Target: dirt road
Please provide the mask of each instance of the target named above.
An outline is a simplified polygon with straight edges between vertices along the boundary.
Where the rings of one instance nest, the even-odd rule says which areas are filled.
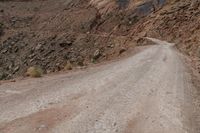
[[[199,133],[200,122],[196,106],[197,101],[195,100],[196,90],[191,83],[191,77],[182,60],[178,53],[170,45],[165,42],[153,40],[160,44],[152,46],[145,50],[133,56],[123,60],[77,72],[69,74],[62,74],[54,76],[37,79],[29,79],[12,83],[5,83],[0,86],[0,132],[3,133],[88,133]]]

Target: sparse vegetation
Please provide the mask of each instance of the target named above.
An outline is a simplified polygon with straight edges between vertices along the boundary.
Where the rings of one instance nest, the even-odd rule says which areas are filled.
[[[27,69],[26,76],[35,77],[41,77],[43,73],[42,69],[39,67],[31,67]]]
[[[66,62],[68,63],[64,66],[64,70],[72,70],[73,68],[72,69],[72,64],[70,62]]]

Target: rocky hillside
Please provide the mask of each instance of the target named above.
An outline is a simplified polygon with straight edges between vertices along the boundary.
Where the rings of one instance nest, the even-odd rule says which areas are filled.
[[[169,1],[167,5],[163,7],[163,9],[147,17],[143,20],[141,20],[141,23],[135,27],[143,27],[143,31],[147,37],[148,36],[149,36],[166,40],[176,43],[177,48],[184,53],[192,58],[196,64],[196,67],[200,73],[200,59],[199,61],[200,55],[200,1],[198,0],[177,0],[175,1]],[[137,34],[137,29],[136,32]]]
[[[196,57],[200,56],[199,43],[199,14],[199,1],[194,2],[189,0],[164,1],[166,0],[111,0],[53,0],[34,0],[20,1],[9,0],[0,2],[0,79],[9,79],[14,77],[23,75],[30,66],[39,66],[47,73],[56,72],[64,69],[66,64],[70,63],[74,67],[79,67],[86,66],[92,63],[96,63],[111,59],[118,56],[129,49],[131,47],[144,44],[142,37],[146,36],[166,39],[177,43],[177,47],[182,51],[191,56]]]

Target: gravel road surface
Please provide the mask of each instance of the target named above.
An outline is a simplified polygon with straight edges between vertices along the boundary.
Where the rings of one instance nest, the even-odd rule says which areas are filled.
[[[122,60],[76,72],[43,77],[38,79],[27,79],[11,83],[3,83],[0,87],[0,132],[3,133],[200,133],[200,125],[199,116],[195,104],[195,98],[196,90],[193,86],[191,80],[191,76],[181,57],[171,44],[154,39],[151,39],[158,44],[150,47],[137,54]]]

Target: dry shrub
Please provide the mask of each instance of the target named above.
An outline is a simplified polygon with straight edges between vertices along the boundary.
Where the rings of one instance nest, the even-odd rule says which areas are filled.
[[[72,70],[72,65],[69,61],[64,67],[64,70]]]
[[[42,69],[38,67],[31,67],[27,69],[26,75],[32,77],[41,77],[43,73]]]

